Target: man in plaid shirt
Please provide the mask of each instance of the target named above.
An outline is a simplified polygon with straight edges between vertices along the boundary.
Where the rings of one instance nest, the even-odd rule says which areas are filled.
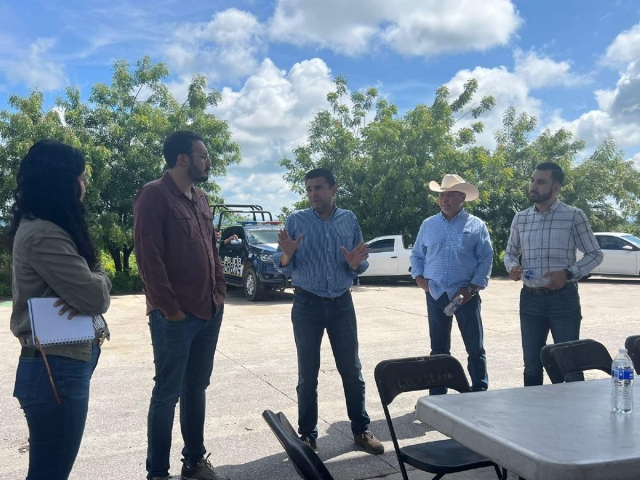
[[[550,329],[555,343],[577,340],[582,320],[577,281],[586,275],[602,262],[603,255],[586,216],[582,210],[564,204],[557,199],[564,179],[564,173],[558,165],[550,162],[545,162],[538,165],[532,175],[529,186],[529,198],[533,206],[516,214],[512,223],[504,261],[511,279],[517,281],[521,279],[523,271],[532,270],[534,275],[549,278],[544,287],[535,286],[525,279],[520,296],[520,316],[522,344],[524,359],[524,386],[539,385],[543,384],[543,366],[539,355],[546,342]],[[579,373],[567,375],[567,381],[583,380],[583,375]],[[576,263],[576,248],[584,253],[583,259]]]

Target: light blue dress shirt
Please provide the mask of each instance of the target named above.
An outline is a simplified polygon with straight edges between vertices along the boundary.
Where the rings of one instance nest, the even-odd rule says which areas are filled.
[[[483,288],[487,287],[492,267],[493,251],[488,231],[485,222],[463,210],[449,222],[441,212],[425,220],[421,226],[411,256],[411,272],[413,279],[420,275],[429,280],[429,292],[434,299],[438,299],[445,291],[450,299],[462,288],[473,284]]]
[[[312,209],[299,210],[289,216],[285,227],[290,237],[295,240],[300,234],[304,235],[289,264],[284,267],[280,264],[283,251],[279,246],[273,257],[275,267],[284,274],[292,276],[292,284],[319,296],[332,298],[340,296],[353,285],[353,280],[368,268],[368,261],[361,262],[357,272],[352,270],[340,248],[343,246],[351,252],[363,239],[360,227],[355,214],[348,210],[335,208],[330,217],[324,220]]]

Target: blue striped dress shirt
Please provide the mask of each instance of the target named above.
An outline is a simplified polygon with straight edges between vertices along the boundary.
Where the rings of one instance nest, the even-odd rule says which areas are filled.
[[[291,238],[295,240],[300,234],[304,235],[289,264],[283,268],[281,264],[282,250],[279,246],[273,257],[276,268],[284,274],[292,276],[292,284],[319,296],[332,298],[340,296],[353,285],[353,279],[368,268],[368,261],[361,262],[357,272],[351,270],[340,248],[343,246],[351,252],[363,239],[360,227],[355,214],[348,210],[335,208],[330,217],[324,220],[311,208],[294,212],[289,216],[285,227]]]
[[[445,291],[450,299],[463,287],[473,284],[483,288],[487,287],[492,267],[493,251],[487,227],[482,220],[463,210],[449,222],[441,212],[425,220],[422,224],[411,255],[411,272],[413,279],[420,275],[429,280],[429,292],[434,299],[438,299]]]

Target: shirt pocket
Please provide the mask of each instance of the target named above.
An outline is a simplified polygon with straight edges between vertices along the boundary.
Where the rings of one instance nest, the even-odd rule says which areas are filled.
[[[190,238],[194,236],[195,228],[195,219],[192,213],[190,212],[178,210],[174,210],[174,214],[176,222],[179,226],[180,229],[184,232],[186,236]]]

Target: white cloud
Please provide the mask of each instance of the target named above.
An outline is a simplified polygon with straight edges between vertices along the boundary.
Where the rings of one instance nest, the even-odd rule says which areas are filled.
[[[506,45],[522,22],[511,0],[487,0],[480,2],[473,0],[399,0],[392,2],[385,0],[369,0],[364,6],[362,2],[338,0],[278,0],[274,14],[269,23],[269,32],[272,39],[299,45],[309,45],[330,49],[346,55],[359,55],[383,45],[400,54],[426,56],[475,50],[483,51],[497,45]]]
[[[637,147],[640,143],[640,23],[635,26],[619,34],[607,49],[602,61],[606,65],[616,68],[619,72],[619,78],[614,88],[596,90],[594,94],[599,109],[586,112],[576,119],[569,121],[556,114],[549,125],[555,128],[564,127],[570,130],[578,137],[586,141],[589,146],[593,147],[603,141],[607,136],[611,135],[620,147]]]
[[[476,107],[484,96],[491,95],[496,99],[496,105],[492,111],[484,114],[476,120],[472,118],[466,117],[459,122],[457,126],[467,126],[476,121],[481,121],[484,125],[484,131],[476,137],[479,144],[491,149],[495,146],[494,133],[502,127],[502,117],[505,110],[512,105],[519,112],[524,112],[539,117],[542,111],[542,106],[540,100],[530,96],[530,88],[525,79],[516,73],[508,71],[505,66],[493,68],[477,67],[473,70],[460,70],[446,85],[450,91],[450,99],[455,99],[463,92],[465,83],[472,78],[478,80],[478,89],[474,97],[473,103],[466,110]]]
[[[233,8],[215,14],[209,22],[184,23],[175,27],[173,36],[164,48],[164,54],[170,66],[182,74],[205,73],[209,79],[235,79],[244,77],[254,72],[258,65],[257,56],[264,48],[263,36],[264,27],[253,14]]]
[[[640,23],[630,29],[625,31],[621,32],[607,49],[602,63],[615,67],[617,67],[637,60],[640,55]]]
[[[587,79],[577,76],[571,72],[571,63],[568,61],[556,61],[548,57],[540,55],[533,50],[525,53],[521,50],[517,49],[514,53],[515,66],[514,70],[516,74],[524,80],[531,89],[534,89],[558,85],[563,86],[570,86],[584,83]]]
[[[27,47],[27,49],[23,49],[18,46],[14,49],[6,50],[0,58],[0,69],[8,84],[13,85],[22,84],[29,88],[37,88],[43,91],[59,90],[69,84],[66,76],[64,66],[51,56],[51,51],[55,45],[55,40],[48,38],[39,38]]]
[[[288,72],[280,69],[269,59],[265,59],[259,67],[237,91],[229,87],[223,87],[221,104],[214,109],[214,113],[228,122],[234,139],[241,147],[243,160],[241,164],[230,168],[228,177],[220,181],[224,195],[228,201],[258,203],[273,211],[279,211],[281,206],[290,205],[300,197],[290,192],[282,178],[285,172],[277,163],[285,156],[292,158],[292,150],[306,141],[309,123],[320,109],[327,107],[326,96],[334,87],[330,69],[322,59],[315,58],[297,63]]]

